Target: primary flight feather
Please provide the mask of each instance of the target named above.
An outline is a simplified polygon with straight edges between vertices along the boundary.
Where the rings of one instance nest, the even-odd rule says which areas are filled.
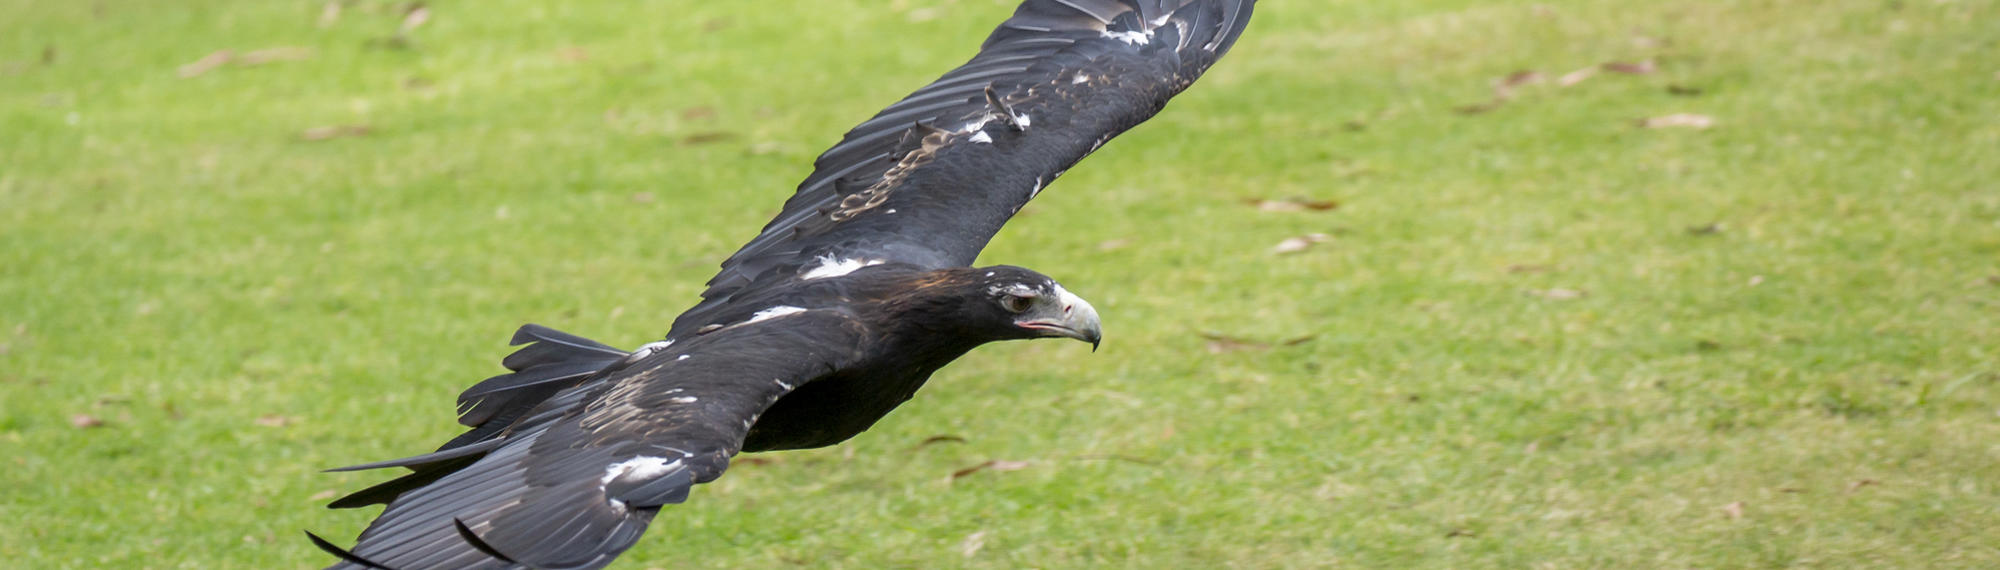
[[[1255,0],[1027,0],[989,36],[971,60],[854,128],[815,161],[815,169],[763,230],[724,262],[696,305],[677,318],[664,339],[627,351],[536,325],[520,328],[513,343],[527,345],[502,361],[510,373],[482,381],[459,396],[460,422],[472,428],[430,454],[341,469],[404,468],[410,473],[338,499],[333,508],[388,505],[349,550],[313,536],[314,542],[342,560],[333,568],[601,568],[635,543],[661,506],[685,501],[692,486],[718,478],[737,452],[822,447],[852,438],[912,396],[934,371],[986,342],[1047,337],[1099,342],[1099,319],[1092,306],[1042,274],[1013,266],[968,267],[1010,217],[1070,167],[1116,135],[1148,119],[1228,51],[1248,22]]]

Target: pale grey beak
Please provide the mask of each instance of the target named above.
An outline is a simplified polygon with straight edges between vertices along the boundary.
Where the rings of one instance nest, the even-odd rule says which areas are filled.
[[[1018,324],[1023,327],[1035,330],[1047,337],[1064,337],[1090,343],[1094,352],[1102,339],[1099,316],[1093,306],[1083,299],[1069,292],[1058,285],[1055,289],[1056,295],[1052,297],[1044,297]]]

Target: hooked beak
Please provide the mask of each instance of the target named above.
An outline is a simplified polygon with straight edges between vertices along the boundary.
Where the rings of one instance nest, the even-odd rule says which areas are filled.
[[[1040,305],[1027,319],[1018,322],[1019,326],[1036,331],[1045,337],[1063,337],[1090,343],[1094,353],[1102,339],[1099,317],[1093,305],[1057,285],[1055,297]]]

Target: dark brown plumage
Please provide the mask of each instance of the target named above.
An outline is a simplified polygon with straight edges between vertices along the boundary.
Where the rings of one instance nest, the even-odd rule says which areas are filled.
[[[693,485],[716,479],[737,452],[824,447],[856,436],[912,396],[935,371],[982,343],[1058,336],[1098,343],[1096,310],[1046,276],[1017,266],[967,267],[996,231],[1047,184],[1109,139],[1150,117],[1226,52],[1247,23],[1254,0],[1028,0],[990,36],[972,60],[858,126],[816,161],[814,171],[771,223],[725,262],[697,305],[676,319],[665,338],[629,352],[537,325],[524,326],[513,341],[524,346],[502,362],[512,372],[478,383],[459,397],[461,421],[471,429],[430,454],[342,469],[409,468],[410,473],[337,500],[332,507],[387,506],[350,551],[313,536],[313,541],[342,559],[337,568],[599,568],[633,545],[662,506],[684,501]]]

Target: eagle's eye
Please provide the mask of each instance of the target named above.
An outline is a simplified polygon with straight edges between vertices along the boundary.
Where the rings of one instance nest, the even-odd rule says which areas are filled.
[[[1028,296],[1012,294],[1006,294],[1001,300],[1002,307],[1012,313],[1020,313],[1025,311],[1032,306],[1034,300],[1032,296]]]

